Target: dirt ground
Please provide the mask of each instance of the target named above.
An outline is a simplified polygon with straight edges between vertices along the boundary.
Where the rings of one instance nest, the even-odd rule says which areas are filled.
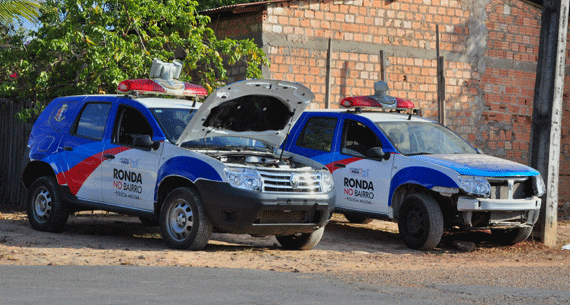
[[[486,232],[475,232],[466,234],[445,235],[439,246],[431,251],[417,251],[408,249],[400,240],[395,223],[376,220],[369,224],[361,225],[348,223],[342,215],[336,214],[326,228],[324,237],[315,249],[303,251],[282,251],[274,237],[255,238],[248,235],[214,234],[205,249],[198,251],[170,250],[161,239],[158,228],[144,227],[136,218],[103,212],[83,212],[70,217],[65,231],[60,234],[38,232],[31,228],[24,213],[0,208],[0,265],[118,265],[141,266],[184,266],[222,268],[243,268],[285,272],[344,274],[348,273],[391,271],[411,271],[428,268],[461,268],[465,266],[476,268],[547,266],[568,268],[570,264],[570,251],[560,248],[570,243],[570,221],[568,215],[559,215],[558,230],[558,246],[549,248],[538,242],[528,241],[509,247],[500,246],[490,242],[490,234]],[[475,243],[476,251],[461,251],[454,247],[454,241],[470,241]]]

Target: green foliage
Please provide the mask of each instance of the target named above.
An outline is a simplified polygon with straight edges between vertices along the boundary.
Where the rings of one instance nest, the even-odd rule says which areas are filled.
[[[41,1],[37,0],[0,0],[0,24],[7,26],[15,20],[22,21],[26,20],[30,22],[36,22],[41,4]]]
[[[248,63],[247,78],[261,78],[260,65],[267,65],[267,59],[262,50],[249,40],[218,40],[211,29],[206,27],[209,17],[196,14],[197,1],[181,0],[47,0],[42,8],[41,25],[29,43],[24,43],[24,37],[4,37],[5,42],[13,47],[0,49],[0,96],[9,96],[28,101],[33,101],[38,110],[55,97],[68,95],[102,93],[115,93],[118,83],[124,79],[147,78],[152,60],[158,58],[164,61],[171,61],[179,54],[185,54],[184,69],[180,79],[204,85],[210,91],[226,78],[225,62],[232,64],[242,60]],[[30,109],[20,117],[27,118],[34,110]],[[15,73],[17,77],[9,77]]]

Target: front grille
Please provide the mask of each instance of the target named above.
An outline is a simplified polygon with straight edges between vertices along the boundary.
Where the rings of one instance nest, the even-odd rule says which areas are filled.
[[[507,177],[503,178],[489,178],[487,179],[491,186],[491,190],[490,199],[522,199],[527,198],[533,196],[534,190],[533,192],[532,181],[529,177]]]
[[[321,192],[321,173],[315,173],[296,171],[274,171],[260,170],[259,173],[261,175],[263,182],[263,192],[287,192],[308,193]]]

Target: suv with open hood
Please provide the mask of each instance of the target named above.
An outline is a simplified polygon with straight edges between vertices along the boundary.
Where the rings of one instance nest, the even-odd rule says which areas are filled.
[[[130,80],[120,83],[118,89],[124,95],[88,95],[57,98],[48,105],[34,124],[30,137],[22,177],[23,184],[29,189],[28,216],[33,228],[43,231],[62,231],[70,213],[82,210],[105,210],[138,216],[145,224],[159,225],[163,238],[171,248],[201,249],[206,245],[213,230],[230,233],[245,233],[257,236],[275,235],[283,247],[290,249],[310,249],[318,243],[330,218],[335,196],[332,177],[326,167],[311,159],[278,150],[291,126],[314,97],[311,91],[300,84],[275,80],[247,80],[220,88],[208,96],[203,103],[190,100],[147,96],[148,93],[191,95],[205,95],[206,91],[198,86],[177,81],[143,80]]]

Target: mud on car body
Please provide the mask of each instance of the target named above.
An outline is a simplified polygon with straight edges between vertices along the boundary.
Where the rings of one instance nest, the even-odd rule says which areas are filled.
[[[144,224],[159,225],[163,238],[171,248],[200,249],[206,245],[212,231],[258,235],[275,235],[283,247],[290,249],[307,249],[317,245],[330,218],[334,203],[333,178],[324,166],[308,158],[277,150],[287,131],[314,96],[308,89],[300,84],[273,80],[248,80],[223,87],[210,94],[203,103],[181,99],[153,97],[134,93],[146,92],[144,86],[157,87],[157,83],[149,79],[123,82],[118,89],[129,93],[122,95],[89,95],[57,98],[48,105],[33,125],[21,179],[29,190],[28,215],[33,228],[44,231],[62,231],[70,213],[82,210],[105,210],[138,216]],[[203,88],[186,84],[189,94],[205,95]]]
[[[407,246],[416,249],[430,249],[437,246],[445,230],[459,230],[490,229],[500,243],[511,244],[524,240],[530,235],[537,220],[545,187],[540,174],[530,167],[506,160],[482,154],[448,128],[433,121],[410,114],[414,103],[386,95],[386,82],[375,83],[376,95],[370,96],[348,97],[341,101],[341,106],[347,109],[306,111],[296,123],[284,147],[288,151],[306,156],[327,166],[333,175],[337,193],[335,211],[344,214],[350,222],[366,222],[373,218],[398,221],[400,235]],[[377,109],[402,111],[407,113],[381,112]]]

